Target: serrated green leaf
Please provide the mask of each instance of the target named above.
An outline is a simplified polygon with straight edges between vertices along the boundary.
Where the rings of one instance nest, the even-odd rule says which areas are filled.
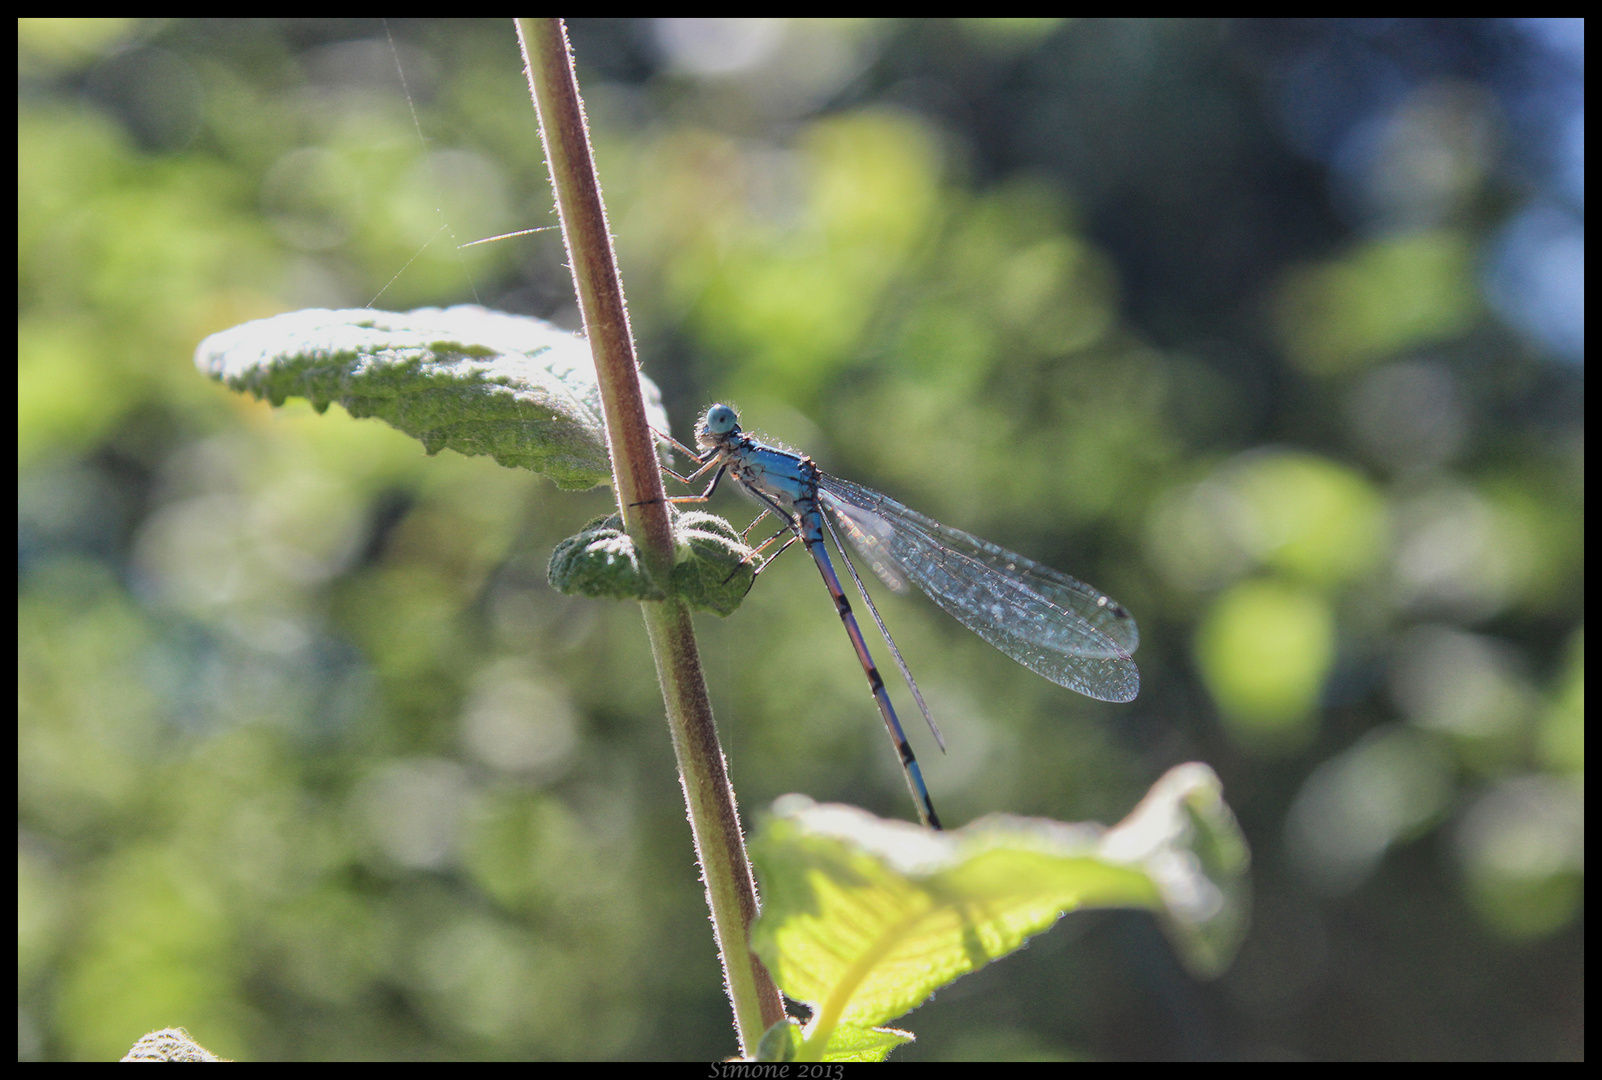
[[[1139,907],[1157,911],[1186,960],[1205,975],[1220,971],[1236,949],[1245,927],[1247,849],[1210,768],[1193,764],[1171,769],[1127,820],[1113,829],[996,814],[952,832],[936,832],[903,822],[883,821],[852,807],[816,804],[798,795],[781,800],[750,846],[763,891],[763,912],[752,932],[752,944],[786,995],[813,1008],[803,1058],[833,1060],[845,1028],[871,1030],[907,1012],[958,977],[1012,952],[1067,912],[1088,907]]]
[[[653,584],[644,571],[630,537],[623,531],[620,519],[616,514],[591,520],[578,533],[559,542],[553,550],[547,571],[549,583],[560,593],[610,599],[665,600],[665,593]]]
[[[916,1040],[910,1033],[890,1028],[867,1028],[849,1024],[835,1026],[829,1041],[828,1061],[876,1063],[884,1061],[893,1049]],[[808,1031],[797,1018],[788,1018],[769,1027],[759,1042],[756,1060],[762,1062],[786,1062],[799,1060],[805,1047]]]
[[[733,612],[749,592],[761,562],[740,534],[724,519],[702,511],[686,511],[675,515],[673,526],[676,554],[673,576],[673,589],[693,606],[724,617]]]
[[[728,522],[702,511],[674,514],[675,562],[669,587],[692,606],[724,617],[737,608],[750,588],[759,564],[752,550]],[[548,564],[548,579],[553,588],[564,594],[616,599],[661,600],[664,592],[649,580],[617,514],[592,520],[577,534],[558,543]]]
[[[884,1061],[893,1049],[916,1040],[911,1033],[887,1027],[869,1027],[846,1023],[835,1026],[828,1040],[826,1060],[832,1062],[850,1062],[875,1063]],[[814,1021],[802,1028],[802,1048],[796,1052],[798,1057],[803,1057],[807,1039],[818,1021]]]
[[[582,490],[610,481],[610,468],[591,353],[587,341],[541,320],[467,305],[396,313],[368,310],[302,310],[248,323],[207,337],[196,350],[196,364],[202,371],[234,388],[281,405],[290,396],[306,397],[320,412],[336,401],[355,417],[376,417],[421,440],[430,455],[448,447],[466,455],[488,454],[502,465],[544,473],[563,489]],[[656,385],[640,376],[650,423],[659,431],[669,430]]]

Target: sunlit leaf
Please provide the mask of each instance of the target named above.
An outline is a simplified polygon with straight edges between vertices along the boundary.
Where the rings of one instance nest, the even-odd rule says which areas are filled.
[[[502,465],[544,473],[563,489],[586,489],[609,481],[610,471],[599,396],[589,347],[585,340],[540,320],[465,305],[397,313],[368,310],[302,310],[248,323],[207,337],[196,350],[196,364],[202,371],[232,387],[280,405],[290,396],[306,397],[320,412],[336,401],[355,417],[375,416],[422,441],[430,455],[448,447],[465,455],[488,454]],[[649,422],[659,431],[669,430],[656,385],[640,376]]]
[[[997,815],[947,833],[878,819],[858,809],[787,797],[750,846],[761,879],[764,907],[751,941],[785,994],[812,1007],[802,1058],[833,1058],[847,1049],[835,1044],[848,1030],[861,1033],[902,1015],[957,978],[1010,953],[1069,911],[1090,907],[1139,907],[1157,912],[1183,958],[1199,975],[1215,975],[1228,964],[1245,930],[1248,850],[1211,769],[1194,763],[1170,770],[1126,820],[1115,828]]]
[[[828,1059],[835,1062],[883,1062],[895,1047],[914,1041],[914,1035],[891,1028],[840,1024],[834,1028],[828,1044]],[[771,1026],[765,1033],[758,1046],[757,1060],[764,1062],[785,1062],[800,1060],[807,1052],[806,1029],[797,1019],[789,1018]]]

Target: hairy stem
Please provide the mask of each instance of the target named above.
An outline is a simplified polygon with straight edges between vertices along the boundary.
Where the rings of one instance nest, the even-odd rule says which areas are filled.
[[[666,582],[673,563],[673,548],[665,493],[639,386],[633,343],[564,24],[558,19],[525,19],[517,25],[585,330],[594,354],[617,493],[624,522],[647,570],[657,581]],[[753,1056],[763,1031],[785,1017],[782,999],[765,967],[749,948],[749,931],[758,909],[754,880],[701,669],[690,613],[685,603],[666,589],[668,600],[642,603],[713,923],[743,1054]]]

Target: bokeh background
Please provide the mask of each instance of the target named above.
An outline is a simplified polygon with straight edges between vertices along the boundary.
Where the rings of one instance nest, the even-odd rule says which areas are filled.
[[[1255,925],[1233,970],[1209,985],[1186,977],[1148,915],[1081,913],[903,1019],[919,1038],[897,1058],[1583,1058],[1583,24],[1576,21],[632,21],[574,22],[571,30],[644,367],[663,387],[680,437],[714,399],[843,475],[1096,584],[1138,616],[1143,690],[1133,705],[1106,706],[1052,686],[991,650],[919,596],[881,605],[951,744],[945,757],[911,724],[937,805],[952,825],[995,811],[1116,822],[1169,765],[1203,759],[1218,771],[1255,851]],[[236,1058],[720,1058],[736,1049],[638,609],[556,595],[544,581],[550,548],[613,500],[419,445],[377,422],[243,400],[196,373],[191,354],[205,334],[287,309],[475,303],[577,325],[556,232],[457,249],[456,244],[555,221],[513,32],[506,21],[19,21],[18,1058],[116,1058],[145,1030],[180,1023],[212,1050]],[[747,820],[791,790],[912,817],[895,761],[815,569],[794,551],[772,567],[733,617],[698,619],[716,711]],[[715,506],[742,523],[752,511],[732,493]]]

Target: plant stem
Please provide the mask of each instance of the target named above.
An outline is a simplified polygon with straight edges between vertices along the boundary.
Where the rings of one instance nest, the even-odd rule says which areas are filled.
[[[665,493],[640,391],[631,333],[565,29],[560,19],[519,19],[517,26],[579,304],[595,361],[617,494],[625,526],[647,571],[664,582],[673,564],[673,546]],[[675,748],[688,813],[743,1055],[753,1057],[764,1030],[785,1018],[782,998],[763,964],[749,949],[749,931],[758,911],[755,884],[700,665],[689,609],[666,589],[668,600],[641,603]]]

